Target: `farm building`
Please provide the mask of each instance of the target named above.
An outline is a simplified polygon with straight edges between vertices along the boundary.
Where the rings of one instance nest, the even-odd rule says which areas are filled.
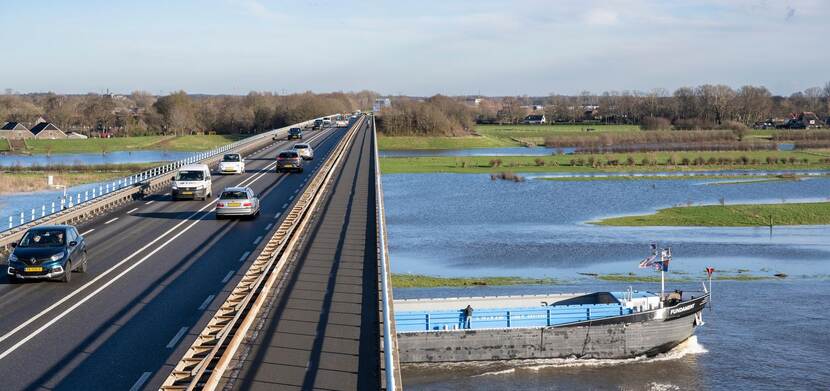
[[[26,139],[33,138],[34,134],[28,130],[25,126],[18,122],[6,122],[0,129],[0,138],[9,139]]]
[[[33,136],[38,139],[63,139],[68,138],[66,134],[54,124],[49,122],[40,122],[31,129],[31,133],[35,135]]]

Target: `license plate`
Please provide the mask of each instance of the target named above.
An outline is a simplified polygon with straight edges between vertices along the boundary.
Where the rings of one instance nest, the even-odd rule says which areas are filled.
[[[24,271],[27,272],[41,272],[44,270],[43,267],[25,267]]]
[[[182,192],[181,193],[181,194],[185,195],[189,195],[194,193],[190,191],[184,191]]]
[[[240,203],[228,203],[228,206],[231,207],[239,207],[240,205]]]
[[[293,167],[293,165],[291,164],[288,164],[284,165],[284,167]]]

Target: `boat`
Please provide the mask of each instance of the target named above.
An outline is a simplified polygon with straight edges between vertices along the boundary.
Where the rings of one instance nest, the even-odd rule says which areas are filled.
[[[702,311],[710,301],[711,273],[708,267],[710,286],[696,292],[665,292],[663,277],[660,292],[628,290],[620,292],[608,291],[567,294],[476,297],[400,300],[394,302],[399,361],[403,363],[422,363],[564,358],[587,359],[622,359],[655,355],[667,352],[691,337],[697,328],[703,325]],[[666,269],[671,255],[669,249],[641,267],[652,267],[658,263],[662,274]]]

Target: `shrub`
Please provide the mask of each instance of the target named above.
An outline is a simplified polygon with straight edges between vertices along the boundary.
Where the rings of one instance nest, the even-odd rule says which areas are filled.
[[[538,166],[543,166],[545,165],[545,161],[541,158],[536,158],[534,161],[537,167]]]
[[[497,167],[501,166],[502,162],[502,160],[500,159],[491,159],[489,163],[491,167]]]
[[[626,159],[626,165],[631,166],[635,165],[635,160],[632,156],[628,156]]]
[[[687,157],[683,157],[681,161],[681,165],[686,165],[687,167],[690,163],[690,159]]]
[[[647,116],[641,119],[640,124],[640,128],[643,130],[671,130],[671,122],[668,118]]]

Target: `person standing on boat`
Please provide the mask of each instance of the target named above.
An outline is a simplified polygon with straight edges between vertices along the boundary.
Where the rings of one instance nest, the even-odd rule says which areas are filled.
[[[464,310],[463,309],[465,318],[464,323],[464,329],[470,329],[471,327],[471,320],[473,312],[473,308],[468,303],[468,305]]]

